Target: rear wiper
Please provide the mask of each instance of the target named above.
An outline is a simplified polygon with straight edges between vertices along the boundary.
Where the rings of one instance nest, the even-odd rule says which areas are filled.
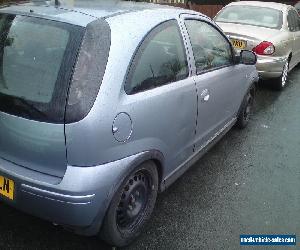
[[[48,115],[42,111],[37,108],[32,104],[26,100],[25,99],[17,98],[16,100],[15,98],[14,104],[18,106],[22,106],[30,109],[30,111],[32,110],[38,114],[39,114],[39,116],[46,118],[48,118]]]

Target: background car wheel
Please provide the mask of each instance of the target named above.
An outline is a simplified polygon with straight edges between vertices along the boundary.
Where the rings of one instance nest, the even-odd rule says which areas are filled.
[[[283,71],[281,76],[277,79],[276,80],[275,89],[280,91],[281,90],[286,86],[287,82],[288,73],[289,69],[289,60],[287,60],[283,68]]]
[[[142,229],[152,213],[156,200],[158,188],[158,175],[156,166],[153,161],[148,161],[138,167],[125,179],[113,198],[106,214],[100,234],[100,237],[105,241],[111,245],[119,247],[125,246],[132,242],[141,232]]]
[[[237,118],[237,122],[236,124],[238,128],[242,129],[246,127],[250,119],[251,113],[252,115],[252,110],[254,102],[255,87],[253,86],[248,92],[244,98],[244,99]]]

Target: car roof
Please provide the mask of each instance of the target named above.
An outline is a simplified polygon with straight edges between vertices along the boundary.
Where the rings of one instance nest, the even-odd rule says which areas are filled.
[[[252,6],[265,7],[272,8],[278,10],[285,11],[292,6],[286,4],[273,2],[269,2],[255,1],[240,1],[238,2],[233,2],[227,5],[228,6],[237,6],[235,5],[242,6]]]
[[[125,14],[131,14],[143,12],[153,12],[152,18],[156,18],[161,19],[162,16],[169,18],[174,18],[182,13],[188,13],[201,15],[201,13],[165,5],[162,5],[146,3],[128,2],[114,1],[80,1],[76,1],[71,5],[63,2],[58,6],[56,6],[49,1],[33,1],[28,3],[18,4],[8,4],[0,9],[0,13],[7,13],[36,16],[58,21],[69,23],[81,26],[85,26],[89,23],[98,19],[102,18],[106,19],[112,17]]]

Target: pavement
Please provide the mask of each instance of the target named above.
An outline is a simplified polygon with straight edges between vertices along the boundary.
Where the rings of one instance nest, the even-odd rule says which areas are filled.
[[[158,196],[157,204],[151,220],[140,237],[127,249],[249,249],[239,245],[239,234],[296,234],[300,239],[300,67],[296,67],[290,75],[288,86],[283,92],[275,92],[269,86],[273,82],[261,83],[258,89],[254,114],[248,127],[244,130],[233,129],[213,148],[166,191]],[[112,249],[93,237],[87,238],[74,235],[37,218],[27,215],[0,203],[0,249],[31,249],[44,250],[56,249],[67,250]],[[282,247],[260,247],[260,249],[285,249]]]

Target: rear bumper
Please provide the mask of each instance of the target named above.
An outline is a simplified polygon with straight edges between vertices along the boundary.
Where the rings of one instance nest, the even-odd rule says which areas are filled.
[[[113,195],[126,174],[135,161],[142,157],[143,153],[125,158],[121,160],[93,167],[80,167],[68,166],[64,177],[60,179],[55,177],[48,176],[16,165],[0,158],[0,175],[15,181],[15,193],[13,202],[0,196],[0,201],[8,204],[30,214],[71,229],[76,233],[88,235],[93,235],[97,233],[100,227],[108,206]]]
[[[259,74],[259,77],[263,79],[268,79],[273,78],[280,77],[282,73],[284,65],[287,59],[287,57],[280,57],[262,56],[258,56],[257,58],[257,62],[256,67]]]

